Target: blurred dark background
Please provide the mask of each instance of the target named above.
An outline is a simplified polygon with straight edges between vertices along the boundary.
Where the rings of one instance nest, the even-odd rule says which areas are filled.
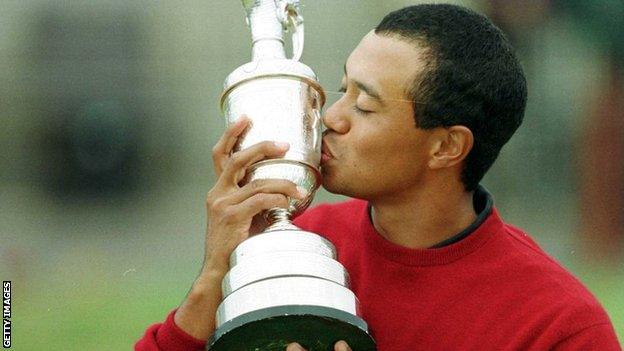
[[[225,126],[216,105],[224,77],[250,57],[250,38],[240,1],[81,1],[3,0],[0,15],[0,148],[0,276],[13,281],[14,349],[93,350],[129,349],[149,324],[163,319],[183,298],[201,265],[205,222],[204,196],[214,181],[210,151]],[[504,219],[527,230],[550,253],[588,285],[608,311],[620,336],[624,341],[624,42],[624,3],[620,0],[453,1],[489,15],[511,38],[529,79],[529,102],[524,124],[505,149],[483,184],[492,192]],[[358,42],[388,11],[420,1],[342,0],[303,0],[306,25],[306,44],[302,61],[314,68],[330,95],[337,91],[345,59]],[[339,197],[320,191],[314,202],[339,201]]]

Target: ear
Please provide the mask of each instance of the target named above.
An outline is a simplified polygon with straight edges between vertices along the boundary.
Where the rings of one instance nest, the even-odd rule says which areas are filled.
[[[474,142],[474,137],[470,129],[464,126],[458,125],[445,128],[439,128],[433,136],[433,141],[428,166],[432,169],[438,169],[452,167],[458,165],[466,158],[473,146]]]

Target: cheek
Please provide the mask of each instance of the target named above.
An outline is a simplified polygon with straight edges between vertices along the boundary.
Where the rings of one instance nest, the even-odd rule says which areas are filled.
[[[353,149],[355,156],[349,160],[350,166],[354,171],[355,175],[364,180],[368,181],[372,181],[389,172],[396,168],[402,162],[400,159],[400,153],[385,139],[369,139],[364,142],[357,144]]]
[[[389,117],[385,116],[378,121],[373,119],[352,125],[349,147],[344,150],[348,152],[345,158],[351,170],[358,174],[367,178],[374,177],[377,172],[399,172],[403,170],[409,171],[422,166],[425,145],[423,145],[425,139],[412,124],[412,118],[400,118],[408,115],[396,113]]]
[[[391,173],[398,177],[409,174],[413,175],[426,166],[426,154],[425,147],[419,139],[405,133],[396,132],[386,134],[382,137],[374,140],[369,139],[370,142],[362,143],[356,150],[362,161],[361,167],[366,168],[367,173],[374,172],[385,173],[383,174]]]

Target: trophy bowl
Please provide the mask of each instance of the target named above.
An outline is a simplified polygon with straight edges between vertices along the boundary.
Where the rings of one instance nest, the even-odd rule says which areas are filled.
[[[234,152],[247,148],[259,142],[268,141],[288,142],[290,147],[286,154],[280,158],[261,161],[254,164],[247,171],[244,183],[259,179],[285,179],[293,182],[307,191],[308,195],[304,200],[289,199],[289,214],[294,217],[307,208],[321,182],[319,167],[321,143],[321,109],[325,101],[325,95],[313,71],[302,63],[286,59],[268,59],[248,63],[238,68],[227,77],[221,99],[221,109],[228,125],[233,124],[244,115],[250,119],[250,126],[235,145]]]

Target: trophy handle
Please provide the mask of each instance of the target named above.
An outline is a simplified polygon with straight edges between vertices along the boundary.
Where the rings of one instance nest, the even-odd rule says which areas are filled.
[[[277,0],[276,3],[278,11],[278,17],[283,26],[284,30],[292,32],[292,51],[293,49],[291,60],[299,61],[302,55],[304,44],[304,22],[300,12],[299,0]]]
[[[264,59],[284,59],[286,56],[284,51],[283,32],[288,30],[292,35],[292,44],[293,52],[290,60],[299,61],[303,52],[304,40],[304,33],[303,18],[301,14],[300,0],[242,0],[247,16],[246,20],[252,31],[252,61]]]

